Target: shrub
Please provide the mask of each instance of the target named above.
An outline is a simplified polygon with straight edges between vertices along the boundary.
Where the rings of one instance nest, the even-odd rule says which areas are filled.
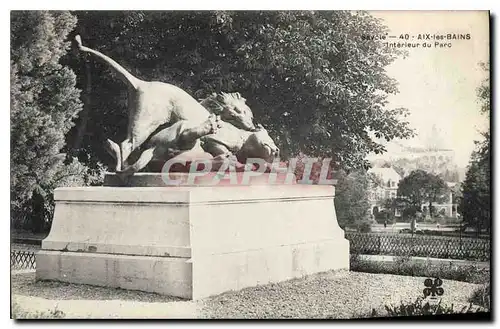
[[[479,288],[474,291],[471,297],[470,297],[468,301],[473,304],[483,306],[488,312],[491,308],[491,302],[490,297],[491,299],[490,288],[490,284],[488,283]]]
[[[475,313],[481,310],[480,308],[474,308],[472,303],[461,308],[458,312],[454,310],[454,305],[442,305],[440,300],[436,305],[432,305],[428,302],[424,302],[424,301],[420,296],[412,303],[405,304],[403,301],[399,306],[390,306],[386,305],[385,308],[387,315],[392,317],[401,316],[408,316],[431,315],[449,314],[460,313]]]
[[[68,66],[62,64],[62,59],[69,49],[69,43],[66,38],[76,26],[77,20],[74,15],[66,11],[11,11],[11,63],[11,78],[10,91],[11,99],[10,116],[11,154],[10,158],[11,178],[10,182],[11,208],[11,222],[14,228],[30,229],[35,232],[47,231],[52,218],[53,206],[53,190],[57,187],[90,184],[95,177],[88,167],[66,152],[71,151],[66,142],[66,135],[74,125],[75,119],[82,108],[80,98],[80,90],[76,88],[76,76]]]
[[[394,213],[392,210],[388,209],[384,209],[380,211],[375,215],[375,217],[376,221],[381,224],[383,224],[386,220],[388,223],[393,221],[394,219]]]
[[[423,299],[424,298],[419,297],[413,302],[407,303],[401,302],[401,304],[396,306],[390,305],[385,305],[383,311],[378,311],[374,309],[370,312],[354,315],[353,318],[387,317],[412,316],[421,316],[432,315],[430,316],[449,314],[478,313],[487,311],[484,308],[475,306],[471,303],[462,307],[462,308],[455,310],[454,304],[448,305],[443,305],[440,300],[437,304],[433,305]]]
[[[394,262],[388,262],[365,260],[358,255],[350,257],[350,267],[351,271],[371,273],[390,274],[398,275],[417,276],[438,277],[444,279],[483,284],[489,281],[490,272],[489,268],[483,268],[472,265],[459,265],[450,261],[449,263],[434,264],[429,261],[424,263],[414,261],[408,256],[403,256],[395,257]]]
[[[478,266],[472,265],[461,265],[454,263],[451,260],[449,263],[433,264],[429,264],[426,268],[426,275],[432,277],[439,277],[443,279],[448,279],[467,282],[476,283],[483,283],[489,281],[489,276],[490,272],[489,268],[482,268]]]
[[[395,274],[402,275],[414,276],[418,276],[422,275],[422,273],[426,272],[426,264],[419,263],[413,262],[410,256],[396,256],[393,263],[395,268],[394,270]]]
[[[356,228],[358,232],[363,233],[367,233],[371,232],[371,222],[367,220],[360,220],[355,223]]]
[[[350,253],[350,264],[355,264],[360,262],[361,261],[360,256],[360,254],[358,253],[352,252],[354,253]]]
[[[371,273],[377,273],[394,274],[391,265],[387,263],[383,262],[371,261],[362,259],[359,255],[355,254],[350,257],[350,270],[353,271]]]

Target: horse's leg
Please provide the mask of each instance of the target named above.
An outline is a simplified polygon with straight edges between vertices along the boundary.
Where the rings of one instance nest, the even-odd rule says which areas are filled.
[[[160,131],[150,138],[149,143],[155,145],[159,145],[166,150],[169,148],[183,151],[190,150],[195,147],[197,140],[205,135],[215,133],[221,126],[220,116],[210,115],[206,121],[198,125],[194,125],[188,121],[179,121]]]
[[[168,152],[169,149],[176,149],[180,151],[193,149],[198,139],[203,136],[215,132],[221,125],[220,118],[212,114],[205,122],[200,125],[193,127],[186,121],[179,121],[155,134],[147,143],[152,146],[147,149],[140,155],[138,160],[132,165],[124,167],[120,174],[130,175],[144,168],[154,157],[158,158],[162,156],[164,152]],[[122,143],[122,145],[127,145],[126,143]]]
[[[186,126],[186,121],[180,121],[160,131],[150,138],[150,139],[147,143],[147,149],[140,154],[137,161],[130,165],[124,165],[123,170],[119,173],[122,175],[130,175],[141,170],[148,165],[148,164],[153,158],[160,159],[167,157],[170,149],[171,150],[177,149],[176,145],[177,145],[180,134]],[[122,144],[122,146],[128,147],[132,144],[128,144],[126,139]],[[134,153],[139,151],[137,149]],[[178,151],[182,153],[182,150]]]
[[[121,153],[120,148],[118,145],[109,139],[105,142],[105,148],[111,156],[115,159],[116,163],[115,167],[115,171],[121,171],[122,165]]]
[[[185,129],[190,130],[186,128],[187,122],[183,121],[179,121],[155,134],[148,142],[150,146],[143,152],[141,154],[136,162],[131,165],[125,167],[120,173],[122,175],[130,175],[143,169],[154,158],[158,159],[169,155],[173,150],[177,150],[177,153],[182,153],[184,149],[178,149],[177,146],[179,141],[179,137]]]
[[[120,143],[121,161],[121,166],[125,166],[125,164],[133,150],[133,145],[131,139],[132,138],[128,138],[126,139]]]
[[[151,113],[150,104],[151,99],[147,97],[144,93],[130,87],[128,90],[128,118],[127,137],[121,144],[122,158],[123,163],[129,157],[130,153],[142,145],[157,129],[161,123],[154,120],[154,117],[146,114]]]
[[[155,154],[156,148],[155,146],[154,146],[147,149],[143,152],[142,153],[139,158],[134,164],[124,167],[124,169],[116,173],[122,176],[128,176],[133,174],[139,171],[148,165],[148,164],[153,158]]]

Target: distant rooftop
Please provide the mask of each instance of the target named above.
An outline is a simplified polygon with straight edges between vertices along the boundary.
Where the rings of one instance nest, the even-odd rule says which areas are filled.
[[[441,152],[455,152],[451,149],[437,148],[424,148],[410,147],[406,147],[404,150],[404,152],[413,153],[418,153]]]
[[[379,177],[380,178],[385,182],[389,181],[390,180],[395,182],[399,182],[401,180],[401,176],[391,167],[373,167],[375,168],[370,168],[367,173],[372,173]]]

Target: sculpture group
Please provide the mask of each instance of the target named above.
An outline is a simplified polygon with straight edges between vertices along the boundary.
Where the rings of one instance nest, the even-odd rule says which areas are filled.
[[[200,102],[178,87],[162,82],[140,80],[111,58],[97,51],[82,45],[81,39],[78,35],[75,39],[78,50],[92,55],[109,66],[128,87],[128,109],[129,117],[127,137],[119,144],[107,139],[106,148],[115,160],[115,171],[120,174],[131,175],[145,168],[152,161],[166,161],[179,156],[182,160],[215,159],[229,159],[238,163],[245,163],[248,158],[259,158],[269,162],[279,155],[279,149],[262,125],[255,124],[252,111],[246,104],[246,100],[238,93],[227,93],[213,94]]]
[[[262,162],[248,159],[252,157],[272,161],[278,154],[278,148],[262,126],[254,123],[252,112],[239,93],[214,94],[199,102],[180,89],[170,84],[139,80],[110,58],[83,45],[78,37],[75,45],[83,52],[92,54],[109,65],[128,86],[129,114],[128,134],[123,142],[119,143],[108,140],[107,148],[114,157],[117,174],[107,174],[103,186],[65,187],[56,189],[54,194],[55,208],[51,230],[36,255],[36,280],[49,280],[150,292],[190,299],[199,299],[231,291],[338,269],[349,269],[349,243],[337,223],[334,205],[334,187],[326,185],[307,186],[267,179],[250,183],[242,178],[262,174],[269,179],[273,174],[260,171]],[[199,160],[213,159],[210,173],[200,171],[195,174],[183,172],[183,163]],[[228,162],[216,160],[232,159],[242,164],[243,173],[219,175]],[[193,182],[177,188],[177,184],[166,184],[165,176],[172,176],[174,181],[193,178]],[[178,157],[181,169],[163,170]],[[164,161],[160,174],[153,169]],[[259,170],[252,169],[257,161]],[[220,164],[219,170],[212,170]]]

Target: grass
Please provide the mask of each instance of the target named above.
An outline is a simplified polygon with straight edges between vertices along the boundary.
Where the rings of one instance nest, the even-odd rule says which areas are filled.
[[[358,254],[351,254],[350,261],[350,267],[351,271],[372,273],[391,274],[411,276],[418,276],[437,277],[444,279],[474,283],[484,284],[489,282],[490,276],[490,269],[472,265],[460,265],[453,262],[446,263],[434,264],[429,261],[425,263],[415,262],[408,256],[402,256],[396,257],[394,262],[385,262],[365,260],[361,259]]]
[[[488,310],[492,309],[491,308],[491,296],[490,285],[491,284],[487,283],[473,292],[472,296],[469,298],[469,302],[483,307]]]
[[[413,316],[430,316],[454,314],[466,314],[484,312],[489,312],[489,310],[471,303],[467,305],[459,306],[458,305],[442,303],[441,299],[435,304],[423,299],[422,297],[418,297],[413,301],[408,303],[402,302],[398,305],[386,305],[381,309],[376,309],[374,308],[369,312],[359,314],[355,313],[352,318],[367,318]]]

